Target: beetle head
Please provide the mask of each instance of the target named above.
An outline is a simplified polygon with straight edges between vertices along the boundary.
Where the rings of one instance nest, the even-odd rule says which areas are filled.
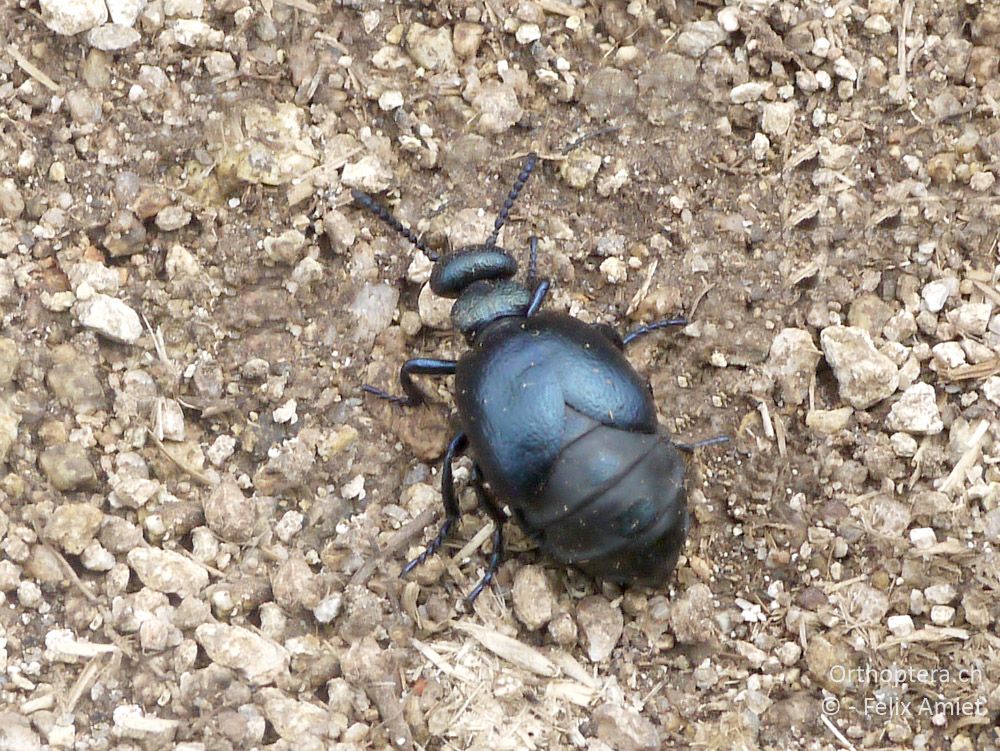
[[[489,281],[512,278],[517,272],[517,262],[504,250],[495,246],[484,245],[469,247],[444,255],[435,265],[429,282],[434,293],[440,296],[454,298],[460,296],[465,288],[479,280]]]

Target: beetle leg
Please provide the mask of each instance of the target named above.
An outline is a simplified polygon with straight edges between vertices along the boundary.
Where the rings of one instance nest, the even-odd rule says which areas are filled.
[[[680,450],[690,453],[699,448],[728,442],[731,438],[726,435],[720,435],[705,439],[689,443],[683,443],[673,442],[673,445]]]
[[[535,289],[527,311],[525,315],[529,317],[535,314],[541,306],[548,291],[550,284],[549,280],[542,280]]]
[[[403,406],[416,406],[422,404],[425,400],[425,395],[412,380],[412,375],[425,375],[440,376],[453,375],[456,371],[457,361],[420,358],[416,358],[406,361],[402,366],[400,372],[400,382],[406,396],[393,395],[381,389],[366,384],[362,386],[362,391]]]
[[[688,323],[687,319],[680,318],[674,319],[665,319],[641,326],[628,333],[622,340],[623,345],[627,345],[639,338],[653,331],[664,328],[675,326],[686,326]]]
[[[463,433],[459,433],[451,439],[444,455],[441,480],[442,484],[442,497],[446,515],[437,535],[427,546],[423,552],[404,566],[400,575],[403,577],[438,551],[460,517],[460,509],[456,495],[452,464],[455,458],[466,450],[468,443],[467,436]]]
[[[503,559],[504,551],[503,526],[507,519],[505,512],[489,495],[483,486],[481,469],[475,464],[472,481],[480,506],[490,515],[494,522],[494,530],[492,536],[493,551],[488,562],[486,572],[481,580],[466,598],[466,602],[471,606],[484,589],[491,584]]]

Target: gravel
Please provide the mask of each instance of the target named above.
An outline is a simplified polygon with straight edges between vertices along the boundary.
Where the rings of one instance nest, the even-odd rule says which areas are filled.
[[[831,368],[838,383],[841,398],[857,409],[866,409],[892,395],[897,389],[899,382],[898,368],[891,360],[876,349],[868,332],[861,328],[850,326],[832,326],[821,330],[820,341],[824,355]]]
[[[934,387],[926,383],[918,383],[909,387],[893,405],[885,423],[890,430],[929,435],[940,433],[944,428],[937,402]]]
[[[89,30],[86,36],[87,42],[93,48],[106,52],[114,52],[126,49],[135,45],[140,41],[141,37],[138,31],[128,26],[113,23],[105,24]]]
[[[57,34],[71,36],[90,30],[104,23],[108,18],[108,8],[103,0],[47,0],[41,4],[42,17],[47,27]]]
[[[144,585],[158,592],[185,596],[197,593],[208,584],[208,574],[202,566],[179,553],[164,549],[139,547],[131,550],[127,557],[129,565]]]
[[[889,747],[961,751],[992,748],[998,690],[989,636],[996,630],[994,549],[1000,536],[1000,273],[996,254],[1000,14],[991,2],[652,2],[236,3],[48,0],[0,8],[4,138],[0,139],[0,575],[0,746],[18,748],[516,749]],[[437,254],[484,242],[528,151],[541,157],[498,239],[525,269],[529,235],[540,237],[539,275],[553,281],[545,306],[623,332],[654,319],[687,316],[689,326],[645,337],[626,352],[650,386],[663,429],[677,441],[730,437],[687,458],[691,532],[674,576],[661,590],[617,587],[554,564],[512,523],[497,580],[470,609],[461,600],[481,576],[492,542],[468,485],[476,456],[455,461],[463,518],[439,553],[403,578],[399,571],[433,535],[441,517],[440,458],[456,427],[450,379],[418,379],[430,398],[421,409],[402,409],[361,392],[364,382],[398,393],[398,367],[410,356],[458,359],[468,347],[451,330],[450,305],[428,290],[431,260],[351,201],[351,187],[370,192]],[[885,697],[918,703],[928,696],[972,701],[970,712],[879,715],[865,708]],[[981,668],[973,680],[881,681],[850,670]]]
[[[73,555],[80,555],[93,540],[102,523],[104,516],[100,509],[88,504],[78,503],[68,503],[55,508],[52,516],[47,522],[43,532],[44,537],[53,543],[64,552]]]
[[[783,401],[788,404],[797,405],[801,404],[807,399],[810,386],[814,379],[817,365],[823,355],[816,347],[810,332],[800,329],[786,328],[777,333],[771,345],[768,361],[769,374],[779,385]]]
[[[593,596],[581,600],[577,608],[576,617],[580,632],[581,641],[591,662],[597,663],[608,659],[621,637],[623,630],[623,616],[620,610],[608,602],[604,597]]]
[[[196,628],[194,634],[198,643],[214,662],[238,672],[242,676],[252,685],[259,686],[269,685],[286,673],[289,667],[290,657],[285,649],[271,640],[262,637],[247,629],[218,623],[203,623]]]
[[[660,736],[654,725],[635,711],[608,703],[600,706],[594,711],[593,722],[596,726],[596,736],[612,748],[624,751],[655,751],[661,748]]]
[[[697,21],[684,26],[677,38],[677,49],[684,54],[692,58],[701,58],[712,48],[723,43],[729,36],[719,23],[712,21]]]
[[[59,443],[43,450],[39,455],[39,467],[56,489],[62,491],[80,490],[94,487],[97,478],[91,461],[85,449],[77,443]]]
[[[125,344],[134,344],[142,334],[143,330],[138,314],[124,302],[116,298],[103,294],[93,294],[89,298],[83,299],[74,306],[75,314],[81,325],[96,332],[113,341]]]
[[[512,588],[512,601],[515,615],[530,630],[540,629],[550,621],[557,606],[557,602],[544,570],[536,566],[527,566],[517,571]]]
[[[204,512],[207,526],[220,539],[239,544],[249,542],[253,537],[256,527],[257,514],[254,502],[247,499],[239,486],[234,480],[225,479],[213,489],[204,502]]]

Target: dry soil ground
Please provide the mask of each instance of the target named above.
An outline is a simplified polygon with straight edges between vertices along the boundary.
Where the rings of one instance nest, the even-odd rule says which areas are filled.
[[[1000,6],[992,0],[456,0],[390,3],[342,0],[5,0],[0,16],[0,749],[361,749],[988,749],[997,748],[1000,497],[1000,269],[997,252],[1000,187]],[[443,303],[424,291],[429,261],[350,201],[351,186],[377,194],[435,249],[481,240],[529,151],[543,156],[501,237],[523,260],[530,234],[541,237],[541,270],[556,282],[548,307],[625,330],[639,321],[685,313],[692,325],[646,338],[629,355],[650,381],[665,426],[684,441],[726,432],[733,441],[698,453],[690,467],[691,538],[668,590],[622,590],[551,564],[515,529],[498,580],[469,613],[461,600],[481,576],[490,532],[467,492],[468,514],[444,553],[402,581],[399,568],[427,540],[440,513],[439,462],[452,421],[448,380],[437,383],[430,406],[406,411],[361,395],[363,382],[390,387],[405,357],[460,355]]]

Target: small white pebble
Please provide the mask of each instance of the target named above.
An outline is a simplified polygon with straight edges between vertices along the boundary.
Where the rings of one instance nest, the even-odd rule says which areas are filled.
[[[892,29],[891,23],[881,14],[873,14],[867,18],[864,24],[864,28],[868,33],[881,35],[889,33]]]
[[[1000,376],[992,376],[983,384],[982,389],[983,394],[987,400],[1000,407]]]
[[[955,587],[951,584],[946,582],[944,583],[930,585],[923,590],[926,600],[932,604],[937,605],[946,605],[955,599],[958,594]]]
[[[919,447],[915,438],[907,433],[901,432],[895,432],[890,438],[890,443],[896,455],[902,457],[913,457]]]
[[[948,317],[949,321],[953,323],[958,332],[967,336],[980,337],[985,334],[989,324],[992,311],[992,303],[966,303],[949,312]]]
[[[320,601],[318,605],[313,610],[314,616],[319,623],[327,624],[333,621],[340,612],[342,605],[342,595],[339,593],[334,593]]]
[[[929,283],[922,289],[921,294],[924,304],[929,311],[933,313],[939,312],[944,306],[950,294],[950,285],[942,279]]]
[[[912,544],[919,549],[926,549],[936,544],[937,542],[936,534],[932,528],[924,527],[911,529],[909,536]]]
[[[911,616],[907,615],[893,615],[888,618],[887,623],[890,632],[897,637],[904,637],[913,633],[915,629]]]
[[[943,605],[934,605],[931,609],[930,617],[933,623],[940,626],[946,626],[952,623],[956,612],[954,607]]]
[[[363,475],[359,474],[353,478],[341,489],[341,496],[348,500],[356,498],[362,501],[366,496],[366,492],[364,487],[365,479]]]
[[[828,54],[832,46],[830,40],[824,37],[819,37],[815,39],[812,49],[812,53],[819,57],[825,58]]]
[[[995,183],[996,179],[993,173],[989,171],[983,171],[975,174],[970,178],[969,184],[971,189],[978,192],[985,192],[991,189]]]
[[[538,25],[533,23],[525,23],[520,25],[515,34],[516,41],[521,44],[529,44],[538,40],[541,38],[541,31]]]
[[[83,566],[89,570],[94,571],[109,571],[116,565],[116,558],[108,551],[95,539],[91,541],[81,553],[80,560]]]
[[[300,511],[288,510],[275,525],[275,532],[281,541],[287,543],[303,528],[304,516]]]
[[[751,144],[751,150],[754,160],[760,162],[766,159],[770,146],[770,140],[762,133],[756,133]]]
[[[966,363],[965,353],[959,342],[941,342],[932,348],[933,355],[935,362],[942,366],[950,369],[958,367]]]
[[[232,456],[235,450],[236,440],[233,436],[227,435],[220,435],[215,440],[206,453],[209,460],[214,466],[219,467],[228,459]]]
[[[600,268],[601,273],[609,284],[619,284],[624,283],[627,279],[627,265],[619,258],[613,256],[606,259],[601,263]]]
[[[718,22],[726,32],[731,33],[738,31],[740,27],[739,14],[737,8],[731,6],[722,9],[718,12],[717,17]]]
[[[812,71],[806,70],[798,70],[795,75],[796,86],[805,93],[813,93],[817,91],[819,87],[818,81]]]
[[[366,34],[371,34],[377,27],[381,20],[381,14],[376,10],[370,10],[362,13],[362,23]]]
[[[19,603],[24,607],[34,609],[41,605],[43,601],[42,593],[39,587],[35,582],[28,580],[23,580],[18,584],[17,593]]]
[[[846,56],[842,56],[832,63],[834,72],[839,77],[853,82],[857,80],[857,70],[851,61]]]
[[[290,399],[283,405],[277,408],[273,412],[273,418],[276,423],[281,424],[294,424],[299,420],[296,413],[297,403],[295,399]]]
[[[907,154],[902,157],[903,164],[911,174],[917,174],[920,170],[922,166],[921,160],[917,157],[911,154]]]
[[[798,662],[802,652],[801,646],[794,642],[789,641],[782,644],[778,649],[776,653],[782,664],[787,667],[793,665]]]
[[[433,264],[428,257],[421,251],[417,251],[414,256],[407,270],[407,279],[414,284],[424,284],[429,280],[433,266]]]
[[[730,99],[733,104],[743,104],[758,101],[767,90],[770,84],[768,83],[756,81],[750,81],[733,87],[730,93]]]
[[[735,604],[742,609],[741,616],[743,621],[748,623],[761,622],[766,622],[766,617],[762,611],[761,606],[757,603],[753,603],[742,598],[736,597]]]
[[[404,98],[402,93],[397,90],[390,90],[382,93],[378,100],[379,107],[384,111],[391,111],[402,107],[404,103]]]

